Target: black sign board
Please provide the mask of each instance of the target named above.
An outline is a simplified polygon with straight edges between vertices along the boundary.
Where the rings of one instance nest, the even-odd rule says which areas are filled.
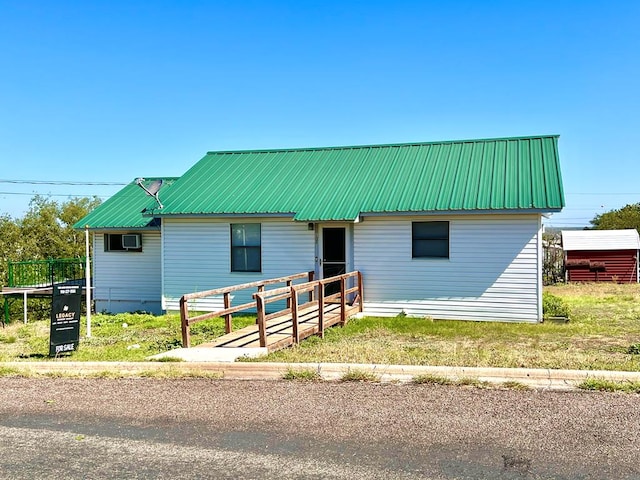
[[[79,343],[80,329],[80,315],[82,291],[80,286],[76,285],[68,286],[58,286],[54,286],[51,315],[50,342],[49,356],[56,356],[62,353],[69,352],[77,349]]]

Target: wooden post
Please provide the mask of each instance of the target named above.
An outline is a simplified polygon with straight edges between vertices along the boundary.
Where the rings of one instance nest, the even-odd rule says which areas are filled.
[[[292,335],[294,343],[297,344],[299,343],[298,306],[298,292],[293,288],[291,288],[291,298],[290,296],[291,304],[292,326]]]
[[[324,284],[320,282],[318,285],[318,317],[319,337],[324,338],[324,297]]]
[[[309,271],[308,274],[308,282],[312,282],[313,281],[315,276],[315,272],[313,271]],[[311,290],[310,290],[308,295],[309,295],[308,301],[311,302],[313,301],[313,297],[314,289],[313,289]]]
[[[346,278],[342,277],[340,280],[340,322],[343,327],[346,323]]]
[[[258,325],[260,347],[267,347],[267,337],[266,332],[265,315],[264,300],[259,294],[256,299],[257,301],[257,317],[256,321]]]
[[[188,314],[188,308],[187,301],[183,296],[180,300],[181,325],[182,335],[182,342],[183,348],[190,348],[190,332]]]
[[[288,299],[287,297],[286,305],[287,309],[290,309],[291,307],[291,295]],[[292,285],[292,280],[287,280],[286,285],[287,287],[291,287]]]
[[[257,288],[258,293],[264,292],[264,283],[263,285],[259,285]],[[256,318],[256,324],[258,324],[258,318]],[[263,306],[264,308],[264,304],[263,302]],[[259,302],[259,300],[256,301]]]
[[[228,313],[224,315],[225,321],[225,333],[228,334],[232,332],[232,313]],[[224,308],[227,309],[231,307],[231,303],[230,292],[224,292]]]
[[[363,313],[363,305],[364,301],[363,290],[363,279],[362,275],[360,271],[357,272],[358,284],[358,292],[360,297],[359,306],[359,311]]]

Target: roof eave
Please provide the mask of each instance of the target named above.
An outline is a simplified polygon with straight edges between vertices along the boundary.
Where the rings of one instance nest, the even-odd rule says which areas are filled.
[[[294,217],[296,213],[269,213],[255,212],[249,213],[245,212],[229,213],[208,212],[194,213],[164,213],[160,214],[157,212],[154,214],[143,214],[144,217],[173,218],[226,218],[249,217],[257,217],[290,218]]]
[[[481,209],[473,210],[463,209],[441,210],[409,211],[387,212],[362,212],[359,216],[364,217],[370,216],[372,217],[389,216],[436,215],[472,215],[503,214],[538,214],[542,215],[561,212],[562,208],[545,208],[541,209]]]
[[[92,232],[103,231],[158,231],[160,230],[160,226],[128,226],[124,225],[122,226],[91,226],[80,228],[75,228],[75,230],[83,230],[87,229]]]

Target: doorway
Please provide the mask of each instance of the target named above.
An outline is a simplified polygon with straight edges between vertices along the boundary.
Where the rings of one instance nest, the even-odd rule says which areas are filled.
[[[347,272],[346,237],[346,228],[342,227],[324,227],[322,230],[322,251],[321,260],[322,278],[326,278],[343,274]],[[333,283],[326,286],[325,290],[325,294],[330,295],[339,292],[340,288],[339,283]]]

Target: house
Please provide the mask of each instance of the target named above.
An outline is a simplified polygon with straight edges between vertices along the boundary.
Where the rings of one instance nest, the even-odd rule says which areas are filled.
[[[144,215],[144,209],[149,203],[150,197],[134,181],[126,186],[74,225],[76,229],[88,228],[93,234],[93,274],[94,298],[96,311],[117,312],[144,311],[162,313],[162,283],[160,219]],[[168,189],[177,178],[149,178],[143,182],[147,186],[159,180],[163,180],[163,188]]]
[[[590,282],[599,281],[627,283],[638,282],[638,256],[640,248],[640,238],[637,229],[623,229],[619,230],[562,230],[561,235],[565,259],[566,280],[570,282]]]
[[[542,216],[562,210],[564,202],[556,136],[527,137],[366,146],[210,152],[178,179],[169,179],[159,192],[160,202],[150,198],[133,182],[75,225],[94,232],[96,308],[119,312],[124,309],[175,310],[182,294],[314,270],[318,279],[358,269],[364,276],[364,306],[366,314],[393,316],[400,314],[450,319],[538,322],[542,320]],[[119,247],[129,234],[139,235],[139,249]],[[216,307],[202,303],[197,309],[206,310]]]

